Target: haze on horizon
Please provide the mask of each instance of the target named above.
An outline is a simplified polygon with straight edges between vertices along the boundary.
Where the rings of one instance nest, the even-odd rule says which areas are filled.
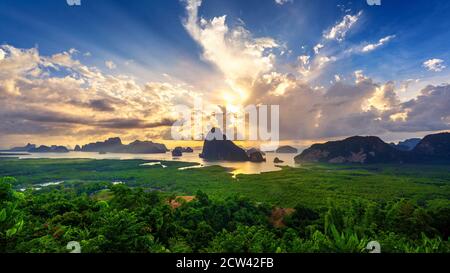
[[[191,105],[197,97],[209,104],[240,106],[251,104],[280,105],[280,133],[283,141],[293,140],[303,144],[355,135],[378,135],[386,141],[395,141],[450,129],[450,89],[448,64],[450,60],[450,1],[403,1],[399,0],[383,1],[381,6],[368,6],[365,0],[340,1],[336,0],[293,0],[289,1],[271,0],[183,0],[157,1],[83,0],[80,7],[69,7],[65,0],[52,1],[2,0],[0,4],[0,147],[4,148],[28,143],[72,145],[83,144],[118,136],[128,143],[136,139],[170,142],[170,129],[175,120],[174,105]]]

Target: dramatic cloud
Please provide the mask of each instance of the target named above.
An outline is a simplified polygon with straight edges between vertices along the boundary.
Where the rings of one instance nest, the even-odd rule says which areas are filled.
[[[423,65],[427,70],[435,72],[439,72],[443,71],[446,67],[444,64],[444,62],[442,59],[438,59],[434,58],[436,59],[431,59],[424,62]]]
[[[42,136],[62,139],[60,143],[76,141],[83,142],[84,137],[93,137],[102,138],[117,135],[132,140],[131,136],[148,134],[155,135],[164,135],[174,122],[172,108],[184,100],[193,101],[197,93],[180,84],[151,82],[144,85],[138,84],[135,79],[124,75],[109,75],[94,67],[87,67],[73,57],[79,52],[74,49],[49,56],[42,56],[36,48],[26,49],[20,49],[4,44],[0,49],[2,53],[0,64],[0,141],[21,144],[20,140],[24,137],[35,139]]]
[[[187,18],[184,23],[185,27],[194,40],[203,48],[203,58],[217,67],[225,75],[225,80],[240,100],[245,100],[248,95],[246,91],[247,85],[252,83],[261,74],[269,72],[274,67],[275,56],[270,50],[280,47],[276,41],[269,37],[263,37],[257,38],[253,37],[249,31],[242,26],[231,28],[226,24],[226,16],[215,17],[210,20],[198,17],[198,9],[202,2],[199,0],[188,0],[186,9],[188,14]]]
[[[389,35],[391,36],[387,36],[381,39],[376,43],[374,44],[369,44],[365,46],[362,48],[362,52],[369,52],[374,50],[382,46],[390,41],[395,38],[395,35]]]
[[[433,86],[429,86],[423,89],[418,97],[409,101],[403,103],[399,105],[399,108],[392,118],[397,117],[394,122],[389,122],[386,127],[391,131],[406,132],[450,130],[450,85],[446,84],[447,85]]]
[[[347,84],[337,80],[328,88],[316,89],[293,78],[285,78],[280,75],[275,75],[269,80],[260,80],[255,88],[263,91],[258,103],[267,104],[280,104],[280,130],[282,139],[308,139],[342,137],[353,135],[375,135],[393,132],[409,132],[443,130],[450,130],[450,85],[437,86],[430,86],[421,91],[421,95],[414,100],[403,102],[399,99],[394,82],[387,82],[383,84],[377,83],[368,77],[364,75],[362,71],[356,71],[355,76],[355,84]],[[285,86],[283,95],[278,95],[276,91],[281,86]]]
[[[278,43],[272,38],[256,39],[241,26],[231,29],[226,24],[226,17],[216,17],[211,20],[199,18],[198,11],[201,1],[188,1],[188,17],[184,25],[193,38],[202,46],[204,59],[218,67],[232,87],[238,86],[246,91],[249,96],[247,102],[255,104],[280,105],[280,131],[282,139],[311,139],[327,137],[337,137],[357,134],[370,135],[396,131],[395,126],[401,126],[406,131],[415,130],[419,131],[430,129],[423,119],[413,119],[410,114],[415,112],[414,108],[422,104],[431,93],[425,93],[414,102],[403,103],[398,96],[395,82],[377,83],[360,70],[354,71],[354,83],[344,82],[340,75],[335,75],[330,87],[316,86],[312,84],[330,64],[359,52],[370,52],[384,45],[396,37],[393,35],[382,38],[377,43],[356,47],[351,45],[340,52],[327,48],[328,43],[335,41],[342,42],[350,29],[354,26],[362,15],[362,11],[354,15],[346,15],[341,21],[324,33],[323,38],[313,49],[314,55],[301,55],[297,57],[296,69],[292,73],[279,71],[275,61],[275,56],[271,50],[277,47]],[[437,118],[438,112],[430,113],[427,118],[440,120],[439,125],[433,128],[449,128],[448,116],[444,110]],[[428,103],[437,103],[448,106],[448,100],[433,100]]]

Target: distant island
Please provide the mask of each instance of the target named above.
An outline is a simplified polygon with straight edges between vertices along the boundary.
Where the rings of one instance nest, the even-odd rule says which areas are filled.
[[[15,153],[19,152],[26,153],[67,153],[70,151],[66,148],[67,147],[54,145],[50,146],[40,145],[42,146],[37,147],[37,145],[28,143],[28,144],[22,147],[15,147],[5,151]]]
[[[66,147],[62,146],[58,146],[54,145],[50,146],[41,145],[43,146],[38,146],[40,147],[30,149],[28,152],[33,153],[68,153],[69,151]]]
[[[29,143],[23,147],[16,147],[12,148],[9,150],[7,151],[14,152],[28,152],[32,149],[35,149],[36,147],[36,145],[35,144],[31,144]]]
[[[164,144],[155,143],[151,141],[141,141],[137,140],[127,145],[123,144],[121,139],[119,137],[115,137],[101,142],[90,143],[82,146],[76,145],[74,151],[81,152],[87,152],[110,153],[119,153],[142,154],[150,154],[165,153],[169,151]]]
[[[299,155],[294,158],[296,163],[312,162],[333,163],[337,164],[352,163],[368,164],[379,163],[433,163],[450,162],[450,133],[441,133],[439,134],[429,135],[422,139],[410,150],[405,148],[406,145],[400,147],[383,142],[380,138],[373,136],[363,137],[357,136],[338,141],[333,141],[322,144],[315,144],[305,150]],[[406,142],[411,146],[417,140]]]
[[[291,146],[280,146],[276,151],[276,153],[287,153],[285,154],[292,153],[294,154],[298,153],[298,150],[295,148]]]
[[[79,152],[96,152],[104,154],[107,153],[119,153],[142,154],[148,154],[165,153],[169,151],[164,144],[155,143],[150,141],[141,141],[137,140],[127,145],[123,144],[120,138],[116,137],[117,138],[111,138],[107,140],[102,142],[91,143],[81,146],[76,144],[74,151]],[[19,152],[34,153],[67,153],[71,151],[67,147],[55,145],[49,146],[42,145],[40,146],[33,144],[28,143],[28,144],[22,147],[15,147],[4,151],[6,152],[15,153]],[[185,152],[189,152],[193,149],[187,148]]]

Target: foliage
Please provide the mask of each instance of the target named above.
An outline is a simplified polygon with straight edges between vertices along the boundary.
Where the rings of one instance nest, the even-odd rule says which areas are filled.
[[[384,203],[356,199],[344,205],[329,199],[325,207],[313,208],[299,204],[291,215],[287,216],[282,227],[274,227],[269,220],[273,207],[266,203],[256,202],[239,195],[223,198],[212,198],[203,192],[197,192],[195,199],[176,208],[170,206],[167,194],[142,188],[133,188],[123,185],[103,184],[79,184],[76,188],[59,186],[51,190],[17,192],[11,187],[18,182],[11,178],[2,178],[0,182],[0,251],[36,253],[51,252],[68,252],[66,246],[69,241],[79,241],[84,253],[158,253],[181,252],[283,253],[302,252],[357,253],[366,252],[365,247],[369,241],[376,240],[381,243],[383,252],[427,252],[450,252],[450,245],[445,233],[449,225],[448,215],[436,218],[438,214],[448,208],[444,200],[425,207],[404,199]],[[100,190],[92,191],[96,186]]]

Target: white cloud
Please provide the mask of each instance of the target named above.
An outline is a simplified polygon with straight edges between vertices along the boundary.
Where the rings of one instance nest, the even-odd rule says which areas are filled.
[[[374,44],[369,44],[363,47],[361,51],[364,52],[369,52],[374,50],[382,46],[390,41],[395,38],[395,35],[389,35],[391,36],[387,36],[381,39],[376,43]]]
[[[444,64],[444,60],[434,58],[436,59],[431,59],[424,62],[423,65],[427,70],[435,72],[439,72],[443,71],[446,67]]]
[[[355,82],[357,84],[364,81],[368,80],[369,78],[364,75],[362,70],[356,70],[355,72],[354,70]]]
[[[320,50],[324,47],[324,45],[319,43],[320,44],[317,44],[314,48],[314,50],[315,54],[319,54]]]
[[[314,46],[313,49],[315,54],[314,57],[309,60],[310,64],[306,65],[300,62],[300,67],[297,71],[303,76],[303,80],[308,82],[318,78],[325,70],[329,65],[339,60],[349,56],[350,54],[354,52],[354,49],[349,49],[339,52],[337,47],[327,47],[327,50],[323,50],[328,44],[334,40],[340,42],[342,42],[346,36],[348,31],[353,27],[362,15],[362,10],[360,12],[354,15],[345,15],[342,20],[328,30],[324,32],[321,41]],[[387,41],[383,40],[384,44]]]
[[[316,61],[317,66],[319,69],[322,68],[329,63],[332,62],[336,61],[336,59],[335,57],[321,56],[315,59]]]
[[[0,50],[0,61],[2,61],[5,57],[6,53],[1,49]]]
[[[309,64],[310,60],[310,56],[306,55],[301,55],[303,56],[299,56],[298,59],[301,63],[301,64],[305,65]]]
[[[358,21],[362,14],[361,10],[358,14],[354,15],[345,15],[341,22],[338,23],[334,26],[328,31],[324,33],[324,38],[330,40],[332,40],[343,41],[347,33],[357,21]]]
[[[306,77],[310,74],[311,70],[310,60],[310,56],[306,55],[303,55],[298,57],[298,60],[300,64],[299,71],[299,73],[305,77]]]
[[[67,67],[79,65],[79,62],[73,59],[73,55],[77,52],[73,50],[69,50],[68,52],[65,52],[54,54],[49,61],[49,62],[59,66],[67,66]]]
[[[293,0],[275,0],[276,4],[281,5],[285,4],[289,2],[293,2]]]
[[[72,48],[71,49],[70,48],[68,52],[72,55],[74,55],[80,52],[77,50],[78,49]]]
[[[105,62],[105,66],[109,69],[112,70],[117,68],[116,64],[112,61],[109,60]]]

